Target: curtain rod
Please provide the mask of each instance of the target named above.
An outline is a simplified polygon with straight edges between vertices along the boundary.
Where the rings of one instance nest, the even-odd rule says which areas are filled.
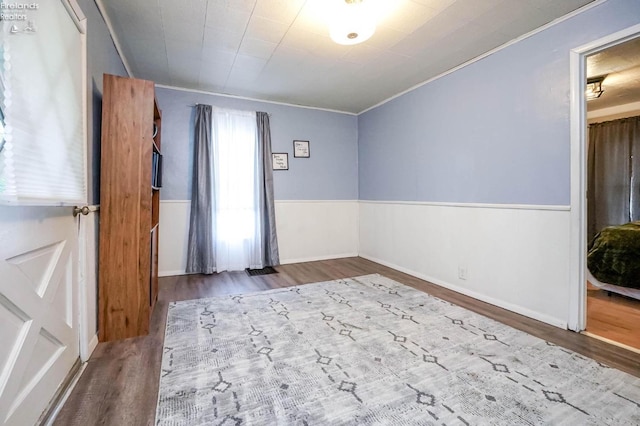
[[[195,107],[199,105],[209,105],[207,104],[201,104],[197,103],[192,105],[187,105],[187,107],[191,108]],[[267,113],[270,118],[272,115],[271,113]]]

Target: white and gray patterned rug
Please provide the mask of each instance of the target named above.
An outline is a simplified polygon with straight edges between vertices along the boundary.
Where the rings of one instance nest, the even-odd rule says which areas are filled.
[[[632,376],[379,275],[359,277],[241,295],[172,303],[169,307],[156,419],[157,425],[290,425],[361,424],[394,425],[636,425],[640,424],[640,379]]]

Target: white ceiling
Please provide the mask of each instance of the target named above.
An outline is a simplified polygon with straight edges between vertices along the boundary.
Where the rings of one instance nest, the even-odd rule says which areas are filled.
[[[444,72],[589,3],[594,0],[364,0],[381,2],[387,9],[386,15],[379,20],[376,34],[364,43],[352,46],[336,45],[328,36],[327,4],[334,0],[103,0],[103,6],[134,77],[152,80],[159,84],[358,113],[390,97]]]
[[[592,100],[587,103],[589,111],[636,102],[640,101],[640,38],[636,38],[592,55],[587,58],[587,77],[607,76],[602,85],[604,91],[600,98]]]

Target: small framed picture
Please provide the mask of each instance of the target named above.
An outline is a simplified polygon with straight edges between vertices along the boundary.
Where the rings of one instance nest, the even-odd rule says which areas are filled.
[[[272,162],[273,170],[287,170],[289,169],[288,162],[288,153],[272,153]]]
[[[309,158],[310,156],[310,150],[309,141],[298,140],[294,140],[293,142],[294,148],[294,157],[297,158]]]

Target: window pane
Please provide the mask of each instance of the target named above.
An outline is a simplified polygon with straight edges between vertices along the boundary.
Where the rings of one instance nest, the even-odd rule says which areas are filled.
[[[0,68],[2,97],[3,127],[5,143],[0,159],[3,164],[0,174],[4,184],[0,186],[0,201],[15,204],[32,204],[53,205],[78,203],[86,201],[86,186],[83,91],[82,36],[62,2],[58,1],[48,1],[39,3],[36,20],[35,31],[26,31],[29,23],[2,21],[2,64]],[[15,27],[16,32],[10,33],[8,26]]]
[[[5,191],[6,179],[4,170],[5,168],[5,157],[6,153],[5,146],[5,117],[4,113],[5,107],[5,71],[4,73],[5,65],[5,58],[4,42],[0,46],[0,194]],[[0,30],[3,30],[2,26],[0,24]]]
[[[244,114],[240,112],[214,112],[214,156],[216,176],[215,180],[216,188],[217,230],[219,238],[228,242],[245,240],[253,237],[255,233],[256,211],[257,207],[256,192],[256,127],[255,114]]]

